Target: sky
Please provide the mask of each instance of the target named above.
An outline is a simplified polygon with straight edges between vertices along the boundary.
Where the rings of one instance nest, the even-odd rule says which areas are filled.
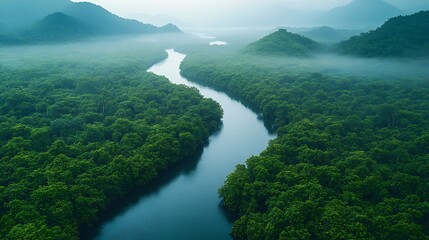
[[[311,10],[318,9],[326,10],[336,6],[343,5],[351,1],[352,0],[270,0],[202,0],[142,0],[87,0],[90,2],[95,3],[115,12],[122,15],[127,15],[136,13],[136,11],[141,11],[150,14],[163,14],[176,16],[183,14],[190,14],[199,10],[206,10],[208,9],[216,11],[227,8],[243,8],[243,6],[273,5],[280,4],[288,5],[291,8]],[[73,0],[76,1],[87,1],[85,0]]]
[[[352,0],[267,0],[87,0],[103,7],[121,16],[127,16],[140,13],[144,13],[154,15],[168,15],[173,17],[185,19],[190,18],[193,16],[199,17],[202,15],[217,13],[221,13],[225,11],[241,10],[245,12],[248,8],[253,9],[269,5],[281,5],[303,10],[325,10],[337,6],[346,4]],[[83,0],[73,0],[76,1],[85,1]]]
[[[97,4],[118,15],[127,18],[135,18],[142,20],[149,15],[157,15],[168,16],[165,21],[189,23],[200,23],[200,25],[209,25],[224,20],[225,22],[233,20],[232,18],[239,16],[246,16],[252,18],[252,16],[261,12],[269,13],[275,11],[279,14],[283,14],[284,9],[296,9],[296,12],[293,11],[285,12],[284,15],[299,14],[299,11],[307,11],[328,10],[332,8],[350,3],[353,0],[71,0],[74,1],[88,1]],[[429,0],[384,0],[395,5],[414,12],[414,8],[419,8],[424,5],[429,6]]]

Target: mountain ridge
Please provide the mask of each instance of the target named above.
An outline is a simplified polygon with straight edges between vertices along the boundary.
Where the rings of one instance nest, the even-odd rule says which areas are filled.
[[[22,30],[29,27],[35,23],[35,22],[52,13],[59,11],[74,3],[69,0],[39,0],[35,1],[25,0],[0,0],[0,22],[4,24],[6,31],[13,31]]]
[[[257,41],[250,44],[243,50],[247,53],[260,55],[271,56],[285,56],[304,57],[312,54],[312,52],[320,47],[320,44],[306,37],[293,33],[289,32],[285,29],[280,29],[264,37]]]
[[[34,42],[43,42],[81,40],[92,37],[147,34],[170,33],[181,33],[182,31],[176,26],[172,24],[168,24],[162,27],[158,27],[140,22],[136,20],[123,18],[112,13],[98,5],[86,2],[72,2],[69,0],[38,0],[37,2],[28,0],[2,0],[0,3],[0,23],[9,22],[7,26],[0,28],[0,35],[4,36],[0,40],[0,44],[13,44],[13,39],[17,39],[16,44],[31,44]],[[21,19],[21,14],[32,13]],[[64,24],[63,28],[54,26]],[[30,11],[34,7],[36,11]],[[50,30],[48,26],[53,27]]]
[[[342,53],[347,54],[368,57],[416,57],[429,55],[429,35],[426,34],[429,32],[429,11],[423,11],[411,15],[394,17],[390,19],[380,27],[374,30],[351,38],[338,44],[338,48]]]
[[[330,27],[326,26],[322,26],[320,27],[311,28],[304,30],[295,33],[297,33],[311,39],[317,42],[329,44],[336,43],[346,40],[355,35],[360,33],[362,31],[354,30],[337,29]]]
[[[332,27],[336,28],[353,29],[360,29],[371,28],[376,27],[382,24],[390,18],[406,13],[393,5],[388,3],[383,0],[354,0],[348,4],[334,8],[323,14],[319,19],[322,24]]]
[[[56,12],[49,15],[38,21],[31,27],[25,31],[20,35],[22,39],[32,42],[53,42],[60,41],[64,42],[88,38],[88,37],[96,35],[87,25],[78,19],[74,17],[68,15],[61,12]]]

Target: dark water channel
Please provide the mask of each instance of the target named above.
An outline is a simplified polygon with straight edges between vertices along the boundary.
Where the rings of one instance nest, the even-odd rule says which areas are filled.
[[[257,118],[256,114],[238,102],[232,99],[225,94],[190,82],[180,75],[179,65],[186,56],[169,49],[167,59],[151,67],[148,71],[168,78],[172,83],[181,84],[198,88],[203,96],[211,98],[220,103],[224,111],[223,127],[220,131],[211,137],[209,145],[205,147],[199,159],[191,160],[164,177],[153,186],[141,193],[131,194],[127,202],[112,210],[112,214],[104,219],[94,239],[101,240],[135,240],[139,239],[154,240],[217,240],[230,239],[231,224],[226,214],[219,206],[220,200],[217,193],[218,188],[222,185],[228,174],[232,172],[237,164],[242,163],[252,155],[257,155],[266,147],[269,140],[275,137],[264,126],[263,122]]]

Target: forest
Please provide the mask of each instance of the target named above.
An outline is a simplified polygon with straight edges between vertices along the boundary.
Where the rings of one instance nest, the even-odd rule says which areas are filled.
[[[376,29],[351,38],[338,44],[338,49],[341,53],[367,57],[423,57],[429,55],[429,36],[424,33],[429,31],[429,11],[423,11],[407,16],[398,16],[390,19],[380,27]]]
[[[341,240],[356,239],[379,239],[418,240],[429,239],[429,111],[429,83],[427,77],[414,75],[410,70],[407,75],[389,76],[375,72],[365,75],[344,71],[340,74],[327,68],[323,71],[316,67],[311,68],[311,60],[263,56],[253,57],[238,51],[231,52],[212,49],[187,51],[188,56],[181,65],[182,75],[191,80],[224,91],[249,105],[263,116],[268,125],[277,131],[278,135],[260,155],[249,158],[245,164],[238,165],[219,190],[223,205],[238,216],[233,225],[232,234],[235,239],[293,239],[297,240],[312,239]]]
[[[281,28],[254,42],[249,45],[242,51],[251,55],[272,56],[282,56],[307,57],[318,54],[322,52],[347,56],[356,56],[364,58],[406,58],[410,59],[419,58],[424,58],[429,55],[429,36],[426,34],[421,34],[429,31],[429,11],[422,11],[411,15],[399,16],[390,19],[378,28],[350,37],[349,39],[338,42],[342,34],[351,34],[353,31],[348,32],[343,30],[339,30],[326,27],[316,28],[309,32],[303,32],[293,33]],[[315,39],[321,40],[324,44],[313,41]]]
[[[284,55],[293,56],[302,56],[302,57],[310,55],[312,51],[320,50],[321,46],[316,42],[310,39],[297,34],[291,33],[283,29],[282,29],[270,34],[255,42],[250,44],[246,47],[245,52],[250,54],[271,55],[275,55],[280,56]]]
[[[100,212],[112,203],[134,188],[148,185],[159,175],[175,164],[198,153],[208,141],[208,136],[220,127],[223,111],[216,102],[202,97],[196,89],[171,84],[167,79],[145,72],[148,67],[167,56],[162,47],[155,45],[115,41],[111,43],[97,43],[0,49],[3,58],[0,63],[0,239],[37,240],[79,239],[80,230],[95,223]]]
[[[192,30],[202,32],[185,33],[171,23],[160,27],[121,17],[95,4],[66,0],[22,1],[8,0],[0,4],[0,240],[78,240],[104,228],[104,215],[116,217],[136,206],[136,198],[153,197],[150,207],[158,218],[147,225],[139,217],[129,221],[140,229],[153,227],[152,231],[187,234],[176,239],[194,239],[197,229],[207,235],[232,226],[231,237],[237,240],[429,240],[429,34],[429,11],[393,17],[378,28],[340,29],[325,27],[310,28],[314,35],[332,34],[324,44],[277,26],[270,26],[271,33],[247,45],[262,29],[250,33],[234,27],[212,30],[213,36],[198,28]],[[200,156],[211,139],[213,144],[228,125],[220,104],[201,95],[199,85],[174,85],[166,78],[147,72],[149,67],[179,52],[186,54],[185,61],[180,53],[170,59],[175,65],[181,61],[180,74],[169,65],[173,77],[198,83],[228,95],[227,102],[253,110],[256,121],[269,139],[276,133],[265,150],[236,166],[216,192],[209,189],[217,170],[242,159],[233,154],[250,148],[239,148],[232,142],[233,151],[227,152],[233,160],[214,152],[216,165],[207,164],[203,182],[194,181],[204,162]],[[357,0],[324,14],[339,12],[347,18],[357,14],[358,20],[370,20],[370,14],[364,19],[360,16],[370,9],[377,11],[377,18],[396,10],[382,0]],[[157,198],[163,190],[174,185],[180,179],[199,196],[214,195],[210,198],[184,198],[187,189],[176,188],[173,195],[165,194],[179,210],[179,199],[185,201],[183,223],[177,211],[165,211],[165,204]],[[208,229],[189,223],[189,219],[208,222]],[[212,218],[201,210],[211,207],[220,219]],[[193,227],[192,231],[172,225],[172,221]],[[186,174],[174,176],[174,169],[183,167]],[[342,36],[370,30],[347,40]],[[232,116],[248,132],[254,130]],[[228,133],[241,136],[243,141],[250,140],[237,131]],[[186,169],[186,162],[195,159],[192,168]],[[241,14],[244,5],[240,5],[234,19]],[[284,15],[284,8],[271,15]],[[200,216],[193,218],[189,211],[198,212]],[[211,45],[215,41],[226,43],[221,46]],[[147,209],[137,214],[149,216]],[[134,231],[150,239],[146,232]],[[248,12],[257,21],[264,21],[252,15],[257,12]],[[157,210],[163,210],[168,216],[161,215]],[[221,11],[226,19],[229,11]],[[262,128],[262,119],[269,130]],[[162,206],[155,209],[155,201]]]

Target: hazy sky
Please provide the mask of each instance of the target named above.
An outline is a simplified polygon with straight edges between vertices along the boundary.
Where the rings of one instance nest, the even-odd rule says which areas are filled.
[[[228,11],[241,9],[242,11],[246,11],[246,8],[256,8],[269,5],[278,5],[287,6],[290,8],[310,10],[321,9],[328,9],[351,2],[351,0],[270,0],[88,0],[91,2],[100,5],[113,12],[119,15],[125,16],[140,13],[169,15],[180,18],[186,18],[190,15],[199,15],[204,12],[204,14],[216,12]],[[73,0],[76,1],[84,1],[82,0]]]
[[[266,16],[263,18],[268,18],[276,12],[277,15],[291,16],[300,14],[295,11],[289,11],[286,9],[295,9],[308,11],[319,10],[326,10],[349,3],[353,0],[72,0],[75,1],[88,1],[97,4],[118,15],[128,18],[139,18],[138,14],[163,15],[173,17],[170,20],[176,23],[183,22],[189,24],[193,24],[198,23],[202,26],[219,21],[230,21],[245,16],[249,18],[256,18],[262,11]],[[424,8],[429,9],[429,0],[384,0],[387,2],[394,4],[399,7],[410,12]]]

